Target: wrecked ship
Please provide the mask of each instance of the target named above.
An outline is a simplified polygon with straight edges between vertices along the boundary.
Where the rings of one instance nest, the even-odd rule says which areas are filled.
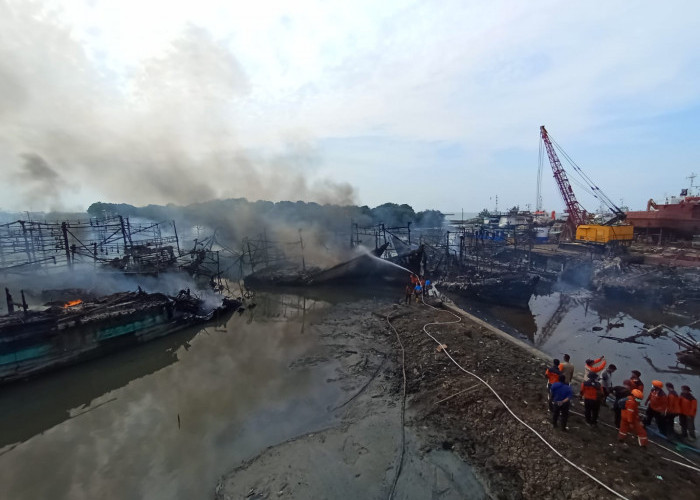
[[[242,304],[238,299],[218,298],[216,304],[211,305],[187,290],[182,290],[175,298],[162,293],[148,293],[140,290],[136,292],[121,292],[85,301],[77,299],[66,302],[54,302],[47,304],[44,310],[29,310],[25,302],[18,312],[8,292],[8,314],[0,318],[0,383],[24,379],[60,367],[105,354],[130,344],[140,343],[172,333],[185,327],[205,322],[221,314],[239,309]]]

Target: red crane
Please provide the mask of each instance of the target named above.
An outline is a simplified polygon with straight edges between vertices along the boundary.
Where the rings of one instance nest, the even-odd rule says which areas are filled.
[[[567,226],[570,232],[569,234],[572,239],[576,233],[576,229],[579,225],[586,224],[588,220],[587,213],[579,203],[576,198],[567,176],[556,153],[546,130],[544,126],[540,126],[541,136],[547,152],[554,176],[566,206],[566,212],[568,213]]]

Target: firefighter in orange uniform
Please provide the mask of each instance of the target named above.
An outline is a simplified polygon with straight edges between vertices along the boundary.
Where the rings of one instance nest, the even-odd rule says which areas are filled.
[[[618,436],[618,441],[624,441],[628,431],[632,431],[637,434],[640,447],[646,447],[648,440],[646,431],[640,421],[639,414],[639,405],[643,398],[643,393],[638,389],[633,389],[627,399],[624,410],[622,412],[622,418]]]
[[[585,361],[584,374],[584,380],[587,380],[589,372],[592,372],[597,374],[605,368],[607,362],[604,358],[604,355],[596,359],[588,359]]]
[[[652,388],[646,401],[647,406],[646,417],[644,421],[645,427],[648,427],[653,419],[655,419],[658,428],[661,433],[666,435],[666,415],[668,411],[668,400],[663,388],[663,383],[658,380],[652,380]]]
[[[585,420],[589,425],[596,426],[600,407],[600,402],[603,395],[603,390],[600,383],[598,381],[598,375],[594,372],[589,372],[588,379],[583,382],[582,381],[580,395],[584,400],[585,416]]]
[[[682,432],[682,437],[687,437],[688,433],[692,439],[696,439],[694,421],[697,409],[697,401],[693,395],[692,395],[690,387],[684,385],[681,389],[682,391],[680,395],[680,418],[679,416]]]
[[[667,389],[668,409],[666,421],[666,425],[667,433],[671,435],[675,435],[675,419],[680,413],[680,400],[678,395],[674,388],[673,384],[669,382],[665,384]]]
[[[548,402],[549,410],[551,413],[554,409],[553,406],[552,397],[550,389],[553,384],[559,382],[559,377],[562,373],[559,369],[559,359],[553,359],[553,365],[546,369],[545,376],[548,381],[547,385],[548,397]]]

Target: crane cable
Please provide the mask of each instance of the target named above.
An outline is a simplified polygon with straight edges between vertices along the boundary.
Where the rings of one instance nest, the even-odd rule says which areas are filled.
[[[460,370],[475,378],[485,385],[496,397],[510,414],[519,422],[533,433],[557,455],[570,465],[584,474],[604,488],[618,497],[624,500],[630,500],[619,492],[611,488],[575,463],[564,456],[539,433],[514,413],[493,387],[487,382],[476,374],[465,369],[450,355],[444,346],[441,350]],[[440,346],[444,345],[427,331],[427,327],[433,325],[459,324],[462,320],[460,316],[449,311],[439,309],[423,301],[423,304],[437,311],[446,312],[457,318],[456,321],[438,322],[434,322],[426,323],[422,328],[423,332]],[[395,482],[398,478],[398,473],[395,479]]]
[[[589,185],[588,187],[593,192],[588,193],[605,203],[614,212],[619,212],[620,209],[595,183],[582,169],[550,135],[550,139],[555,146],[568,162],[572,165],[574,169],[585,182]],[[596,195],[596,190],[601,196]]]

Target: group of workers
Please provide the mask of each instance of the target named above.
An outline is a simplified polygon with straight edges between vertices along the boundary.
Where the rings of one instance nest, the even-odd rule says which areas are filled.
[[[416,302],[417,302],[428,293],[431,288],[431,281],[411,273],[409,281],[405,287],[405,304],[411,304],[411,298],[414,297]]]
[[[667,437],[675,436],[675,420],[678,416],[682,437],[696,439],[694,421],[697,410],[697,401],[688,385],[683,385],[679,395],[671,382],[665,384],[667,392],[663,392],[664,382],[657,380],[652,381],[652,388],[645,401],[646,411],[643,421],[640,415],[640,406],[644,398],[644,385],[641,380],[641,371],[632,370],[630,377],[617,386],[612,384],[612,377],[617,368],[614,364],[607,365],[606,361],[602,355],[599,359],[586,359],[583,381],[580,386],[579,397],[583,399],[585,422],[591,426],[597,426],[599,410],[601,405],[607,406],[609,396],[614,400],[612,407],[615,417],[615,426],[619,429],[618,440],[623,442],[629,433],[637,434],[640,446],[646,446],[648,442],[646,428],[654,419],[660,433]],[[559,359],[554,359],[552,365],[544,372],[547,379],[549,408],[552,415],[552,424],[556,429],[560,421],[562,430],[567,431],[567,422],[570,408],[574,393],[571,385],[575,368],[566,353],[561,363]]]

